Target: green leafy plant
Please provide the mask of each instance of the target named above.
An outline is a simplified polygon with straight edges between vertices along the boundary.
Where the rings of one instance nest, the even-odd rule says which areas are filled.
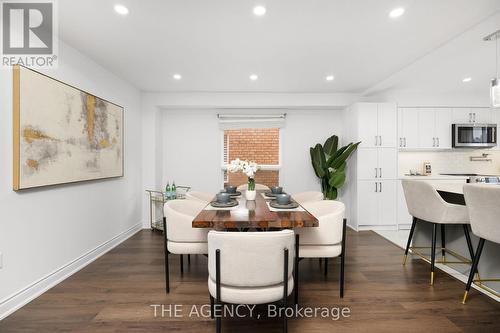
[[[318,143],[315,147],[310,148],[311,161],[316,175],[321,181],[321,186],[325,199],[334,200],[337,198],[338,193],[338,189],[344,185],[346,178],[346,161],[349,157],[357,148],[360,142],[354,143],[350,143],[342,148],[338,149],[338,136],[334,135],[325,140],[324,146]]]

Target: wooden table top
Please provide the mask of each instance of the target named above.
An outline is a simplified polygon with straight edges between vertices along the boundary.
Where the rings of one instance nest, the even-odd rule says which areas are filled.
[[[246,201],[244,194],[239,199],[239,205],[229,210],[203,209],[195,218],[192,223],[192,228],[212,228],[218,230],[250,228],[278,228],[317,227],[319,224],[317,219],[307,211],[270,211],[266,201],[259,192],[256,197],[256,201]]]

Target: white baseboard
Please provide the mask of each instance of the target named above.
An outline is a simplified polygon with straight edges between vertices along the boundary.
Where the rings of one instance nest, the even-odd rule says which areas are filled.
[[[19,291],[1,300],[0,301],[0,321],[31,301],[67,278],[80,270],[135,234],[143,228],[142,222],[137,224],[79,257],[36,281]]]

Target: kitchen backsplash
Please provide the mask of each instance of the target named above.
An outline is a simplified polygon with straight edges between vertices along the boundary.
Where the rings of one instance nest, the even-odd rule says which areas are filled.
[[[470,173],[500,175],[500,151],[496,150],[489,150],[479,149],[477,150],[455,150],[435,152],[426,151],[416,152],[399,152],[399,172],[400,176],[410,173],[410,170],[414,170],[420,173],[423,171],[423,164],[427,161],[431,163],[432,169],[432,175],[436,176],[443,173]],[[491,155],[486,157],[492,161],[471,161],[469,157],[480,157],[483,153]]]

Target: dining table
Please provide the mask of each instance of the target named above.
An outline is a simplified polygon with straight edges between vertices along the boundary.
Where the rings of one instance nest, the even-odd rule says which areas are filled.
[[[264,230],[275,229],[304,228],[302,227],[319,227],[318,219],[301,206],[291,209],[278,209],[272,208],[269,204],[273,198],[266,196],[266,191],[258,191],[255,200],[246,200],[244,191],[240,196],[234,198],[238,201],[238,205],[230,208],[214,208],[210,203],[192,220],[192,228],[208,228],[216,230],[246,230],[250,228],[255,228]]]

